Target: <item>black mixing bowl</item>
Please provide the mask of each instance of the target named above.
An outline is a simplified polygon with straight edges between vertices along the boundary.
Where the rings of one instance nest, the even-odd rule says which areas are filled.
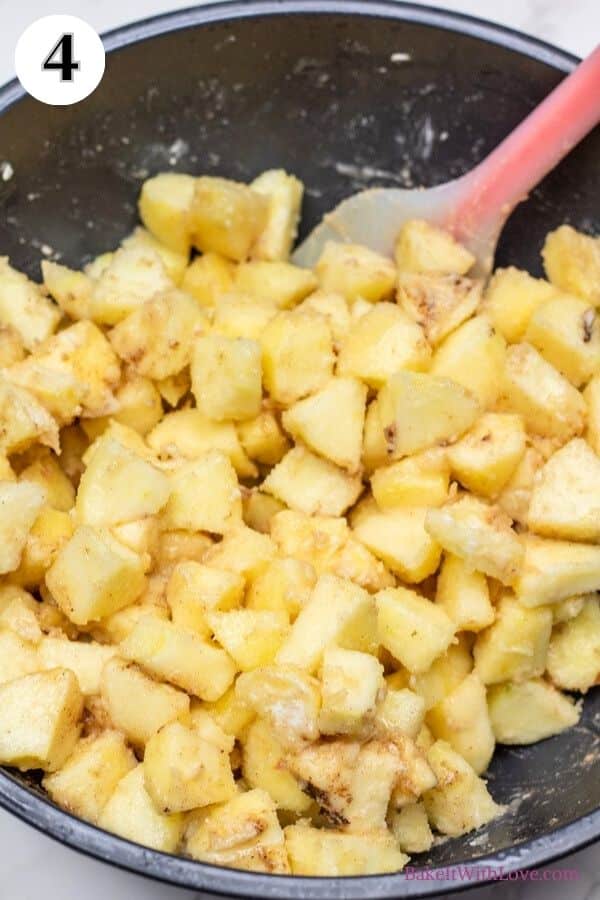
[[[107,68],[102,84],[88,100],[68,108],[49,108],[28,97],[15,82],[0,91],[0,159],[11,163],[14,177],[0,183],[0,253],[10,255],[12,263],[37,278],[41,246],[46,245],[68,263],[76,265],[117,244],[136,222],[136,196],[146,175],[165,169],[220,174],[246,180],[265,168],[283,166],[306,182],[305,231],[343,197],[365,185],[434,185],[468,170],[489,151],[576,65],[576,58],[531,38],[467,17],[401,3],[328,0],[267,0],[216,5],[167,15],[121,29],[106,36]],[[528,748],[498,749],[489,774],[491,792],[508,811],[480,833],[445,841],[413,862],[434,869],[431,881],[413,880],[402,874],[344,879],[296,879],[226,870],[151,851],[103,832],[59,810],[44,798],[34,780],[6,771],[0,772],[0,804],[47,834],[96,857],[171,883],[232,896],[280,898],[385,898],[429,895],[466,886],[454,864],[473,864],[472,879],[485,880],[487,866],[503,867],[506,872],[547,863],[600,837],[600,696],[592,691],[579,726],[557,737]],[[498,261],[540,272],[539,252],[545,233],[566,220],[587,231],[600,231],[600,133],[596,129],[511,217],[498,250]]]

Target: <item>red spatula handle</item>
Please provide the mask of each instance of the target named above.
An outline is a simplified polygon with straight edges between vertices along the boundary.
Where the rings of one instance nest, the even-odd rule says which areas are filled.
[[[500,226],[511,211],[574,146],[600,122],[600,46],[585,60],[481,163],[464,180],[464,196],[459,202],[448,224],[458,239],[467,240],[480,230],[489,231],[497,221]]]

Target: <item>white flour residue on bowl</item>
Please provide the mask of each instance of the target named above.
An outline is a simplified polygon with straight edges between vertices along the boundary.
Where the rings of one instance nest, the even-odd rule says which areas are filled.
[[[0,179],[4,182],[8,182],[13,178],[14,174],[14,169],[12,165],[9,161],[2,161],[0,164]]]

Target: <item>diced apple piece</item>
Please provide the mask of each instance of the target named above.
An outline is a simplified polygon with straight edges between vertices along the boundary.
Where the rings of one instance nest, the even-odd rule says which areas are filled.
[[[399,307],[391,303],[379,303],[354,323],[342,343],[338,359],[337,373],[361,379],[372,388],[381,388],[389,378],[401,369],[420,371],[427,368],[431,357],[431,351],[421,327]]]
[[[545,280],[534,278],[526,272],[512,267],[497,269],[493,274],[486,288],[482,308],[493,324],[510,344],[523,340],[529,322],[538,307],[551,298],[556,295],[556,288]]]
[[[86,642],[68,640],[67,638],[50,635],[46,635],[40,643],[38,651],[40,664],[40,669],[53,669],[58,667],[70,670],[76,675],[82,695],[91,696],[100,694],[102,672],[106,663],[116,655],[117,648],[100,644],[94,641]]]
[[[438,779],[438,785],[426,793],[424,799],[425,805],[430,822],[437,831],[452,836],[458,836],[479,828],[503,813],[503,808],[494,802],[488,791],[484,781],[479,778],[471,766],[444,741],[437,741],[428,752],[427,757]]]
[[[352,518],[353,535],[392,571],[409,583],[419,583],[437,570],[441,556],[441,549],[439,544],[426,529],[425,524],[428,513],[427,507],[402,506],[380,511],[372,500],[366,500],[355,511]]]
[[[399,850],[394,838],[388,833],[350,834],[339,830],[314,828],[304,824],[287,826],[285,830],[286,846],[292,873],[301,876],[329,876],[378,875],[384,872],[401,872],[409,858]]]
[[[498,604],[496,618],[492,625],[478,635],[474,647],[475,670],[485,685],[510,680],[518,681],[539,676],[544,672],[552,624],[552,613],[547,607],[540,607],[533,609],[523,606],[510,595],[505,595]]]
[[[329,461],[316,456],[298,445],[289,451],[279,464],[273,468],[263,483],[262,488],[292,508],[310,515],[314,514],[340,516],[355,503],[363,489],[360,476],[352,476]]]
[[[451,380],[462,386],[477,398],[484,408],[493,407],[500,392],[505,361],[506,347],[504,338],[497,332],[489,319],[484,315],[478,315],[464,323],[447,337],[437,348],[432,360],[430,371],[432,375]]]
[[[60,769],[71,753],[79,736],[79,722],[83,709],[83,699],[75,675],[66,669],[57,668],[49,671],[24,676],[0,685],[0,762],[22,770],[39,769],[50,772]]]
[[[91,297],[91,316],[95,323],[106,325],[116,325],[156,294],[169,291],[175,286],[169,277],[160,255],[150,247],[121,247],[113,254],[109,263],[95,282]]]
[[[307,601],[316,582],[316,574],[312,564],[298,559],[284,556],[275,559],[248,585],[245,604],[248,609],[282,611],[286,612],[291,620],[295,619]]]
[[[234,285],[236,289],[251,296],[267,300],[271,302],[281,309],[288,309],[294,307],[313,291],[317,288],[318,282],[312,271],[283,261],[265,261],[256,259],[249,262],[243,262],[236,268],[234,276]]]
[[[262,173],[249,185],[253,190],[266,198],[268,203],[266,223],[252,251],[253,258],[267,260],[287,260],[296,236],[304,188],[302,182],[282,169],[272,169]]]
[[[600,546],[544,539],[529,535],[524,540],[525,553],[515,590],[520,602],[529,607],[555,603],[573,595],[582,594],[600,589]]]
[[[437,657],[444,653],[454,637],[455,629],[454,624],[442,609],[415,592],[403,587],[384,589],[376,595],[379,640],[387,650],[411,672],[418,673],[426,671]]]
[[[29,641],[24,639],[11,628],[9,624],[2,622],[0,626],[0,685],[39,671],[41,667],[36,646]]]
[[[586,693],[593,685],[597,684],[600,677],[600,607],[597,595],[588,599],[580,612],[576,617],[561,625],[553,632],[548,653],[548,674],[555,685],[564,690]]]
[[[481,298],[482,282],[453,274],[445,275],[421,273],[401,272],[398,281],[397,299],[400,306],[423,330],[426,338],[432,346],[436,346],[449,334],[475,313]]]
[[[473,255],[453,238],[450,233],[423,220],[413,218],[404,224],[397,239],[395,250],[395,259],[400,272],[429,272],[437,274],[466,274],[475,262]]]
[[[296,403],[283,413],[282,422],[286,430],[297,440],[302,441],[312,450],[351,472],[356,472],[360,466],[367,388],[354,378],[337,377],[332,379],[322,390]]]
[[[420,695],[407,688],[394,689],[388,688],[384,698],[377,708],[375,715],[375,722],[376,732],[379,737],[388,737],[395,741],[399,737],[406,737],[416,739],[423,726],[425,715],[425,702]]]
[[[227,610],[238,606],[243,598],[244,580],[239,574],[207,566],[192,560],[177,563],[168,582],[166,597],[174,623],[206,637],[210,636],[210,628],[206,620],[206,612],[213,610]]]
[[[18,568],[27,540],[30,531],[46,500],[45,490],[35,483],[24,481],[17,483],[6,481],[0,481],[0,574],[11,572]]]
[[[600,459],[584,440],[576,438],[557,451],[544,466],[533,488],[527,519],[529,529],[538,534],[560,539],[596,542],[600,541]]]
[[[240,609],[226,612],[210,612],[205,616],[216,640],[228,653],[241,671],[247,671],[271,663],[284,641],[289,630],[289,623],[287,613],[280,611]]]
[[[504,407],[521,415],[528,430],[546,437],[557,438],[564,442],[583,431],[587,406],[579,392],[529,344],[521,343],[508,347],[501,401]]]
[[[190,701],[188,695],[168,685],[156,682],[131,663],[115,657],[107,663],[103,669],[101,687],[101,696],[114,727],[123,732],[131,743],[142,748],[154,733],[171,721],[189,719]]]
[[[327,646],[334,642],[343,647],[372,652],[376,629],[374,601],[364,589],[349,581],[332,575],[321,575],[308,602],[303,608],[292,627],[289,635],[277,654],[276,661],[277,665],[295,665],[311,673],[318,669]]]
[[[486,770],[495,749],[495,739],[488,711],[485,686],[476,672],[472,672],[452,691],[427,713],[427,723],[435,737],[445,741],[471,765],[476,773],[480,774]]]
[[[159,255],[168,275],[176,285],[180,286],[189,262],[189,249],[174,250],[156,238],[148,231],[142,227],[138,227],[120,243],[122,247],[135,247],[150,248]]]
[[[560,294],[546,301],[536,310],[529,323],[524,339],[537,349],[543,357],[564,375],[578,388],[587,382],[600,368],[600,321],[597,317],[597,310],[583,299],[565,294]]]
[[[59,771],[46,775],[42,783],[52,800],[73,814],[93,823],[97,823],[101,813],[123,777],[137,765],[133,752],[128,748],[122,735],[115,731],[107,730],[96,736],[87,737],[78,742],[72,754]]]
[[[172,623],[152,616],[147,616],[140,619],[121,645],[121,653],[127,658],[137,663],[155,677],[167,681],[184,690],[206,700],[213,701],[219,698],[233,682],[235,667],[230,657],[222,649],[210,644],[194,633]]]
[[[489,505],[468,494],[438,509],[429,509],[425,521],[425,528],[445,550],[463,559],[473,568],[509,585],[517,578],[524,551],[520,537],[513,531],[509,517],[497,506]]]
[[[10,325],[18,332],[26,349],[32,351],[55,331],[61,316],[61,311],[49,298],[45,297],[39,286],[10,266],[8,257],[0,257],[0,317],[4,325]]]
[[[171,476],[171,493],[163,514],[165,523],[168,528],[195,531],[206,531],[222,534],[232,527],[241,524],[242,516],[241,495],[236,473],[227,456],[220,451],[214,450],[194,461],[188,461],[179,466]]]
[[[428,851],[433,845],[434,837],[428,822],[427,814],[423,802],[416,802],[408,805],[393,813],[390,825],[391,830],[401,850],[407,853],[420,853]]]
[[[144,181],[139,200],[139,211],[141,220],[149,231],[162,243],[174,251],[181,253],[189,253],[191,242],[190,212],[195,192],[196,179],[190,175],[169,172],[159,174]]]
[[[464,487],[486,497],[494,497],[499,493],[513,473],[525,451],[526,437],[521,417],[511,414],[489,413],[482,416],[460,441],[448,448],[447,455],[453,474]]]
[[[268,410],[262,410],[256,418],[239,423],[237,427],[239,438],[244,449],[250,458],[265,465],[273,466],[280,461],[290,447],[289,441],[282,430],[274,413]]]
[[[76,502],[77,521],[83,525],[103,527],[129,522],[158,513],[168,503],[170,487],[169,479],[153,465],[111,437],[102,437],[97,442],[92,456],[80,481]]]
[[[353,734],[362,732],[372,723],[378,699],[383,690],[383,667],[374,656],[356,651],[330,647],[324,653],[321,672],[322,690],[322,704],[319,716],[319,730],[325,734]]]
[[[186,850],[192,858],[215,865],[275,874],[289,874],[290,870],[284,840],[284,835],[277,816],[276,807],[266,791],[255,789],[241,794],[233,799],[206,812],[202,811],[192,819],[186,835]]]
[[[278,664],[271,666],[264,666],[240,675],[236,681],[235,692],[238,700],[268,721],[278,740],[287,747],[301,746],[303,742],[316,740],[319,736],[318,717],[321,700],[319,682],[299,667]]]
[[[376,470],[371,477],[371,486],[374,497],[380,509],[385,510],[401,506],[440,506],[448,499],[449,479],[449,467],[445,451],[434,449],[404,459]]]
[[[334,361],[332,334],[327,320],[322,316],[300,311],[281,312],[268,323],[261,336],[263,375],[265,388],[276,402],[287,405],[325,386],[332,376]]]
[[[589,236],[567,225],[563,225],[547,235],[542,253],[545,269],[550,281],[560,289],[578,295],[595,306],[600,306],[600,240],[596,237]]]
[[[448,615],[455,624],[458,631],[468,631],[479,632],[494,622],[495,615],[494,608],[490,600],[490,593],[486,577],[481,573],[471,568],[465,560],[450,554],[446,554],[438,577],[435,601]]]
[[[213,334],[198,338],[195,342],[191,372],[193,393],[200,411],[209,419],[219,421],[231,419],[238,420],[252,419],[260,413],[262,390],[261,350],[257,342],[240,338],[233,340]]]
[[[90,298],[93,286],[93,281],[85,272],[76,271],[52,261],[44,259],[41,263],[42,276],[45,288],[63,311],[74,320],[82,320],[88,318],[90,314]]]
[[[219,568],[242,575],[246,579],[253,579],[265,568],[275,555],[276,547],[269,536],[257,532],[244,526],[240,526],[228,531],[221,542],[214,545],[206,554],[203,561],[209,566]]]
[[[233,289],[233,264],[218,253],[208,252],[194,258],[186,270],[181,283],[181,289],[192,296],[203,307],[210,308],[215,306],[219,297]]]
[[[489,714],[496,739],[500,744],[515,745],[525,745],[535,743],[557,734],[573,726],[578,722],[581,710],[579,705],[566,695],[561,693],[550,684],[540,679],[535,679],[519,683],[509,682],[492,686],[488,690]]]
[[[311,798],[301,788],[294,774],[288,770],[288,751],[279,740],[276,733],[266,720],[258,717],[249,727],[241,741],[243,750],[242,761],[242,772],[245,780],[251,788],[258,788],[267,791],[278,809],[298,814],[306,813],[311,808]]]
[[[428,374],[405,372],[398,372],[389,379],[379,393],[377,402],[380,426],[383,430],[388,457],[396,459],[457,438],[472,426],[480,411],[479,403],[473,394],[454,381]]]
[[[122,778],[99,816],[98,824],[102,828],[136,843],[167,853],[174,853],[179,843],[184,828],[184,818],[182,814],[166,814],[158,810],[146,789],[144,765],[140,763]]]
[[[53,564],[46,574],[46,583],[58,605],[71,621],[78,625],[85,625],[92,621],[105,617],[132,603],[141,593],[145,584],[143,559],[117,541],[105,530],[96,530],[88,526],[82,526],[76,530],[72,538],[62,546]]]
[[[108,336],[112,346],[120,358],[136,372],[155,380],[160,380],[177,374],[190,363],[195,340],[208,329],[207,320],[194,299],[182,291],[173,291],[161,293],[148,300],[114,327]]]
[[[204,252],[210,251],[218,253],[229,259],[240,261],[247,259],[267,223],[268,205],[266,198],[245,184],[222,178],[206,176],[197,179],[190,212],[190,223],[194,247]]]
[[[0,376],[0,452],[8,455],[26,450],[33,444],[38,442],[58,452],[60,448],[58,426],[55,420],[46,409],[31,393]]]
[[[360,297],[371,302],[378,302],[390,296],[394,288],[396,277],[396,269],[392,261],[362,245],[332,242],[328,240],[315,267],[315,271],[322,289],[340,294],[351,302]]]
[[[166,814],[182,812],[226,801],[235,795],[236,791],[228,753],[206,740],[193,728],[187,728],[179,722],[173,722],[164,726],[147,742],[144,754],[144,784],[157,809]]]
[[[455,643],[450,644],[445,653],[437,657],[429,669],[424,673],[412,675],[409,680],[411,688],[423,699],[427,711],[440,702],[457,687],[466,678],[473,668],[473,661],[471,653],[471,645],[464,635],[458,634]],[[405,673],[401,672],[388,677],[394,679],[398,674],[402,677]]]

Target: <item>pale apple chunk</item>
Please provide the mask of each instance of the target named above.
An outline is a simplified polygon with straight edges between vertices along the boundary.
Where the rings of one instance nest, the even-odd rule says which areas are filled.
[[[487,504],[467,494],[438,509],[429,509],[425,519],[425,528],[446,551],[465,560],[472,568],[484,573],[506,584],[512,584],[518,576],[523,554],[522,539],[512,530],[510,518],[498,507]]]
[[[396,278],[396,269],[392,261],[362,245],[327,241],[314,270],[322,289],[340,294],[351,302],[360,297],[370,302],[376,302],[387,299],[393,291]]]
[[[96,443],[93,454],[80,481],[75,506],[77,521],[82,525],[97,527],[109,527],[156,514],[163,508],[169,499],[170,485],[167,476],[135,452],[108,436],[103,436]]]
[[[375,603],[366,590],[345,579],[326,574],[319,578],[308,602],[303,608],[295,621],[287,638],[279,650],[275,661],[279,665],[293,665],[314,674],[321,663],[325,649],[333,642],[342,647],[370,652],[377,645],[376,630]]]
[[[49,295],[53,298],[64,313],[75,320],[81,320],[89,318],[90,312],[90,298],[93,286],[93,279],[83,272],[76,271],[52,261],[44,259],[41,263],[41,268],[44,285]]]
[[[577,231],[570,226],[564,225],[547,235],[542,253],[546,272],[551,282],[562,290],[573,293],[583,298],[594,306],[600,306],[600,239]]]
[[[399,846],[401,851],[408,853],[420,853],[428,851],[434,843],[434,837],[429,824],[426,810],[422,802],[417,802],[406,806],[392,814],[390,828]]]
[[[159,174],[145,181],[139,199],[139,211],[141,220],[153,236],[168,248],[179,253],[189,253],[191,242],[190,212],[194,196],[196,179],[191,175],[168,172]]]
[[[438,576],[435,599],[436,603],[445,611],[455,624],[458,631],[466,631],[479,632],[494,622],[495,614],[486,577],[482,573],[474,570],[464,559],[446,553]]]
[[[421,696],[408,688],[397,689],[389,687],[389,681],[384,698],[377,707],[374,720],[376,734],[380,737],[388,737],[395,741],[404,736],[415,740],[421,731],[425,717],[425,702]]]
[[[331,646],[324,653],[321,672],[322,690],[322,703],[319,715],[319,730],[324,734],[353,734],[362,732],[372,723],[378,699],[384,690],[383,667],[373,655]]]
[[[400,306],[415,321],[421,326],[428,341],[432,346],[436,346],[449,334],[474,314],[480,302],[483,282],[451,274],[447,275],[401,272],[398,281],[397,300]]]
[[[552,626],[552,611],[546,607],[529,608],[522,605],[510,595],[504,595],[497,605],[496,618],[493,624],[478,635],[474,647],[475,671],[486,685],[510,680],[519,681],[540,676],[545,671],[548,648]]]
[[[211,334],[198,338],[195,342],[191,369],[192,389],[199,409],[207,418],[215,421],[252,419],[260,413],[262,389],[261,349],[256,341],[241,339],[230,339]]]
[[[221,534],[233,527],[241,524],[242,518],[241,494],[235,470],[226,455],[220,451],[216,450],[210,452],[194,461],[183,462],[171,475],[171,492],[163,514],[165,524],[168,528],[195,531],[206,531]]]
[[[219,298],[233,289],[233,277],[234,265],[218,253],[206,252],[200,256],[195,257],[187,268],[181,282],[181,289],[192,296],[201,307],[208,308],[214,307]]]
[[[434,448],[377,469],[371,477],[371,486],[374,499],[381,511],[401,506],[440,506],[448,499],[450,471],[446,453],[443,449]]]
[[[455,630],[454,624],[442,609],[414,591],[399,587],[382,590],[376,595],[378,630],[381,643],[400,662],[412,673],[421,673],[427,671],[435,659],[446,651],[454,636]]]
[[[291,406],[282,416],[282,425],[297,440],[304,442],[310,449],[339,466],[352,472],[356,472],[360,466],[367,388],[356,379],[339,377],[332,379],[323,389]]]
[[[360,477],[348,474],[328,460],[318,457],[298,445],[290,450],[277,466],[273,468],[262,484],[263,490],[273,495],[291,508],[309,515],[313,514],[335,516],[343,515],[356,501],[363,489]]]
[[[243,261],[248,258],[267,223],[268,209],[268,202],[265,197],[244,184],[219,177],[204,176],[197,179],[189,216],[189,220],[193,243],[198,250],[216,252],[234,261]]]
[[[514,472],[525,451],[526,445],[526,435],[521,418],[516,415],[496,413],[487,413],[480,418],[469,432],[455,444],[448,448],[447,455],[453,475],[467,489],[487,497],[495,497],[502,489]]]
[[[168,621],[164,621],[152,616],[147,616],[140,619],[120,646],[120,651],[124,657],[137,663],[153,676],[166,681],[202,699],[213,701],[218,699],[232,683],[235,675],[235,665],[225,651],[209,643],[198,635]]]
[[[530,607],[556,603],[574,595],[582,594],[600,589],[600,546],[539,538],[529,534],[524,541],[525,552],[520,573],[515,585],[515,591],[521,603]]]
[[[8,257],[0,257],[0,315],[3,325],[11,325],[18,333],[26,349],[32,351],[55,331],[61,318],[61,310],[44,294],[39,285],[31,281],[23,274],[10,266]]]
[[[355,322],[342,342],[337,363],[337,374],[359,378],[372,388],[381,388],[390,376],[402,369],[419,371],[427,369],[432,352],[421,328],[402,309],[391,303],[378,303]]]
[[[67,638],[50,635],[45,635],[41,641],[38,650],[40,669],[50,670],[59,667],[71,670],[76,676],[83,696],[92,696],[100,693],[102,672],[105,664],[117,654],[117,647],[101,645],[95,641],[84,642],[67,640]]]
[[[498,743],[512,745],[525,745],[535,743],[557,734],[573,726],[579,721],[581,706],[542,679],[533,679],[519,683],[509,682],[491,686],[488,691],[488,701],[490,720]]]
[[[317,578],[315,569],[310,563],[293,557],[282,556],[275,559],[250,582],[246,593],[245,604],[248,609],[284,610],[292,622],[308,600]]]
[[[242,262],[236,269],[234,275],[234,288],[253,297],[264,299],[282,309],[288,309],[295,306],[316,289],[318,284],[317,279],[313,272],[284,261],[267,261],[256,259],[249,262]]]
[[[100,619],[132,603],[141,593],[145,584],[143,559],[116,540],[106,530],[95,530],[88,526],[82,526],[76,530],[72,538],[62,546],[53,564],[46,574],[46,582],[55,600],[62,610],[75,624],[85,625],[91,621]]]
[[[0,625],[0,685],[39,671],[42,667],[40,662],[36,646],[31,642],[24,639],[3,621]]]
[[[262,464],[272,466],[278,463],[290,448],[290,444],[287,437],[283,431],[275,414],[268,410],[263,410],[253,419],[238,423],[237,428],[240,441],[245,451],[251,459]]]
[[[471,765],[477,774],[483,773],[490,763],[495,747],[495,739],[488,711],[485,686],[476,672],[472,672],[451,692],[427,713],[427,724],[435,737],[445,741]]]
[[[305,824],[285,827],[286,848],[290,860],[291,870],[294,875],[309,876],[344,876],[378,874],[385,872],[400,872],[408,861],[408,857],[400,851],[393,837],[385,831],[381,833],[351,834],[337,830],[325,830],[311,827]]]
[[[77,741],[80,729],[79,722],[83,709],[83,699],[75,675],[67,669],[56,668],[49,671],[26,675],[0,685],[0,762],[22,770],[39,769],[50,772],[60,769],[71,753]]]
[[[242,770],[243,776],[249,787],[266,791],[278,809],[297,814],[307,813],[311,807],[311,797],[302,790],[298,781],[288,767],[289,741],[286,748],[279,740],[277,734],[268,721],[258,717],[249,726],[241,739],[242,749]]]
[[[380,511],[372,499],[367,499],[357,507],[352,517],[353,534],[362,543],[393,572],[409,583],[418,583],[434,573],[438,567],[441,556],[441,546],[431,535],[425,525],[428,514],[427,507],[400,506]]]
[[[538,307],[557,294],[556,288],[547,281],[533,277],[526,272],[513,267],[496,269],[487,286],[482,304],[482,308],[493,324],[509,343],[514,343],[522,340],[530,320]]]
[[[210,636],[210,628],[206,620],[207,611],[232,609],[239,605],[243,597],[244,589],[244,579],[239,574],[207,566],[192,559],[176,563],[167,585],[166,598],[174,623],[206,637]]]
[[[544,437],[555,438],[565,442],[583,431],[586,413],[585,401],[579,392],[549,363],[530,344],[520,343],[509,347],[506,354],[506,365],[500,401],[503,407],[522,416],[527,429]]]
[[[514,471],[495,501],[512,519],[521,525],[526,526],[531,495],[536,481],[537,475],[544,463],[544,458],[541,452],[534,446],[526,446],[524,453]]]
[[[279,664],[256,668],[251,672],[243,673],[236,679],[235,694],[238,700],[268,722],[278,740],[287,748],[301,746],[304,742],[313,741],[319,737],[319,712],[321,704],[321,692],[319,682],[299,667]],[[334,652],[345,653],[352,653],[352,651],[343,651],[336,648]]]
[[[265,197],[268,203],[266,222],[260,235],[253,248],[252,256],[258,259],[269,260],[287,260],[296,237],[304,188],[300,180],[281,169],[272,169],[262,173],[249,185],[253,190]]]
[[[586,692],[600,680],[600,607],[597,595],[587,599],[578,615],[555,629],[551,638],[548,654],[548,674],[555,686],[564,690]]]
[[[431,374],[443,378],[448,379],[462,386],[478,399],[483,408],[493,407],[500,393],[501,379],[505,363],[506,347],[504,338],[496,330],[487,316],[480,314],[466,321],[454,331],[437,347],[433,357],[430,369]]]
[[[167,853],[174,853],[180,841],[184,825],[184,816],[178,813],[169,815],[158,810],[145,787],[145,766],[140,763],[120,780],[115,790],[101,812],[98,821],[100,827],[136,843]]]
[[[222,612],[207,612],[206,619],[216,641],[224,648],[240,670],[245,672],[271,663],[285,640],[289,630],[289,622],[287,614],[282,611],[241,609]]]
[[[480,778],[466,760],[452,749],[446,742],[437,740],[426,756],[438,779],[438,785],[424,794],[424,801],[430,823],[439,832],[452,836],[459,836],[481,827],[497,817],[503,812],[503,808],[494,802],[488,791],[484,781]]]
[[[167,723],[177,720],[187,720],[190,712],[190,700],[186,694],[169,685],[160,683],[152,679],[131,663],[117,657],[109,661],[103,669],[101,681],[101,695],[110,720],[116,729],[123,732],[129,741],[136,747],[143,747],[152,736]]]
[[[546,301],[536,310],[529,323],[524,339],[536,348],[546,360],[567,377],[572,384],[579,387],[588,382],[592,376],[600,370],[600,321],[597,316],[597,310],[583,299],[565,294],[559,294],[555,297]]]
[[[273,874],[291,874],[282,830],[277,815],[276,808],[267,791],[256,789],[238,795],[226,803],[205,811],[201,811],[192,818],[186,833],[186,851],[192,858],[215,865]]]
[[[122,735],[115,731],[107,730],[96,736],[86,737],[79,741],[70,757],[58,771],[44,776],[43,785],[50,797],[68,811],[93,823],[97,823],[101,813],[123,777],[137,765],[133,752],[128,748]]]
[[[155,380],[160,380],[177,374],[190,363],[195,340],[209,328],[206,319],[195,300],[183,292],[174,290],[158,294],[148,300],[114,327],[109,334],[110,343],[121,360],[139,374]]]
[[[60,448],[58,425],[56,421],[41,403],[28,391],[12,383],[0,375],[0,452],[8,455],[26,450],[37,442],[58,452]]]
[[[377,403],[379,419],[389,458],[397,459],[459,437],[473,425],[480,411],[479,403],[473,394],[453,381],[428,374],[405,372],[398,372],[389,379],[379,393]]]
[[[544,466],[533,488],[527,519],[529,529],[537,534],[560,539],[596,542],[600,541],[600,459],[583,439],[576,438],[557,451]]]
[[[235,795],[236,791],[228,753],[202,737],[196,729],[186,727],[179,722],[172,722],[162,727],[147,743],[144,752],[144,782],[146,790],[157,808],[163,814],[178,813],[226,801]]]
[[[28,535],[46,500],[45,490],[36,483],[24,481],[17,483],[6,481],[0,481],[0,575],[16,570],[19,566],[23,552],[26,546]]]
[[[168,274],[160,255],[153,249],[148,247],[122,247],[113,254],[107,266],[95,281],[91,296],[90,305],[91,318],[99,325],[116,325],[158,293],[169,291],[175,286]]]
[[[287,405],[325,386],[333,374],[334,358],[332,333],[326,317],[305,311],[295,310],[280,313],[268,323],[261,336],[263,376],[264,386],[274,401]]]
[[[168,275],[176,285],[180,285],[189,263],[189,250],[185,249],[175,250],[156,238],[148,230],[138,227],[120,243],[122,247],[133,247],[150,248],[160,256]]]
[[[400,273],[406,272],[465,275],[475,262],[475,257],[446,231],[423,220],[413,219],[405,223],[401,228],[395,247],[395,259]]]

